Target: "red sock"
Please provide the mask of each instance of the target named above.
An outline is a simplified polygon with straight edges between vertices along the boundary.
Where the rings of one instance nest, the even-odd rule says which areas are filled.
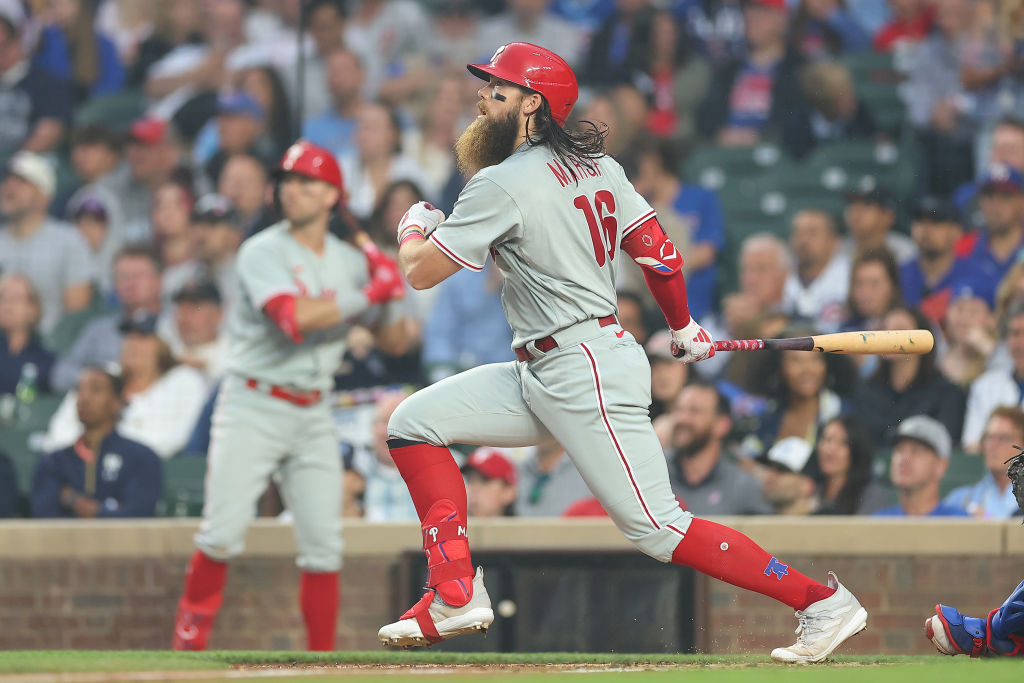
[[[714,578],[773,598],[797,610],[806,609],[809,605],[833,594],[833,589],[814,581],[779,561],[745,535],[731,528],[703,519],[693,519],[684,538],[675,549],[672,558],[673,563],[691,567]]]
[[[464,524],[468,519],[466,487],[461,472],[448,448],[398,439],[389,439],[388,444],[391,455],[409,490],[421,522],[424,526],[424,547],[427,548],[426,528],[432,525],[459,519]],[[461,607],[471,599],[473,575],[468,542],[455,540],[451,549],[455,551],[462,564],[471,567],[468,574],[446,580],[432,586],[447,603]],[[435,504],[447,500],[454,506],[456,515],[452,518],[450,507],[440,506],[435,509]],[[455,555],[448,555],[453,560],[457,559]],[[432,518],[432,510],[437,519]]]
[[[303,571],[301,575],[300,586],[300,603],[307,631],[307,649],[311,651],[331,651],[335,649],[336,626],[340,595],[338,572],[311,573]]]
[[[213,560],[197,549],[193,555],[187,569],[184,591],[179,601],[172,644],[172,650],[204,650],[215,619],[223,601],[223,593],[226,582],[227,563]]]

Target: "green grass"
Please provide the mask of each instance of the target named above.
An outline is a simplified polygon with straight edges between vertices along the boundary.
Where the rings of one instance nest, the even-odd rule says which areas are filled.
[[[684,681],[688,683],[784,683],[825,680],[829,683],[948,681],[970,678],[996,683],[1024,680],[1022,660],[976,660],[930,656],[841,656],[826,665],[790,666],[772,664],[765,655],[728,656],[547,653],[508,654],[383,651],[326,653],[219,651],[192,653],[159,651],[24,651],[0,653],[0,682],[8,674],[43,673],[76,673],[211,670],[211,678],[191,680],[218,680],[216,670],[226,670],[241,666],[276,666],[284,668],[303,665],[382,666],[378,669],[341,672],[322,671],[322,675],[266,678],[232,678],[231,681],[342,681],[346,682],[394,680],[395,666],[417,666],[421,674],[440,667],[489,667],[491,671],[444,671],[440,677],[428,676],[428,680],[447,680],[455,676],[460,683],[491,682],[496,679],[559,681],[580,681],[579,673],[565,670],[515,672],[505,667],[520,665],[603,665],[617,670],[591,673],[606,681]]]

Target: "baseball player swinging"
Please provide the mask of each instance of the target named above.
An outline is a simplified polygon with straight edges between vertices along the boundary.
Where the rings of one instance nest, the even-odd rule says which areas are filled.
[[[666,462],[649,419],[650,371],[644,351],[617,323],[614,282],[622,251],[642,267],[645,279],[672,329],[672,352],[684,362],[700,361],[714,354],[711,335],[689,316],[680,256],[659,225],[654,211],[627,181],[619,164],[604,154],[604,131],[589,123],[574,131],[563,127],[577,97],[577,81],[569,66],[555,53],[528,43],[511,43],[499,48],[488,64],[467,66],[471,73],[487,82],[478,92],[479,115],[456,142],[457,161],[470,179],[449,217],[425,203],[413,205],[398,226],[399,264],[410,284],[417,289],[431,288],[461,268],[480,270],[490,257],[504,274],[503,305],[513,332],[517,361],[482,366],[441,381],[403,401],[389,422],[389,449],[411,493],[419,515],[428,568],[428,591],[400,620],[379,629],[382,643],[405,646],[429,644],[488,627],[494,618],[480,568],[473,568],[468,540],[466,494],[462,476],[446,445],[457,442],[508,447],[536,444],[548,432],[565,447],[582,476],[623,534],[645,553],[661,561],[689,566],[729,583],[773,597],[796,609],[800,624],[796,644],[772,651],[772,659],[785,662],[821,661],[866,625],[866,611],[830,572],[825,586],[788,567],[739,532],[682,511],[671,492]]]
[[[244,242],[237,256],[237,301],[229,321],[230,349],[228,369],[213,413],[203,515],[178,608],[172,648],[203,650],[222,601],[228,560],[243,551],[244,537],[258,500],[272,474],[278,471],[285,504],[293,513],[301,576],[300,599],[310,650],[333,650],[339,597],[338,576],[341,554],[341,467],[333,420],[324,396],[330,388],[350,322],[361,318],[371,307],[401,296],[404,286],[396,265],[371,246],[363,253],[328,232],[329,214],[345,193],[339,166],[328,151],[301,140],[288,149],[279,168],[279,198],[284,219]]]

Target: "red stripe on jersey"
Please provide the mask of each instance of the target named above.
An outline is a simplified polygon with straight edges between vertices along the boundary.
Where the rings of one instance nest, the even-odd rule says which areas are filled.
[[[628,477],[637,499],[649,520],[656,530],[662,528],[651,513],[643,497],[629,463],[621,448],[608,417],[603,398],[598,368],[595,358],[586,344],[580,344],[588,359],[593,375],[600,411],[607,431]]]
[[[652,209],[652,210],[636,219],[628,225],[623,231],[620,238],[624,238],[631,232],[642,225],[645,222],[656,215],[656,211]]]
[[[477,266],[460,257],[453,251],[439,240],[436,236],[432,234],[429,239],[434,242],[436,246],[442,250],[446,255],[460,265],[473,271],[478,272],[483,270],[483,266]]]

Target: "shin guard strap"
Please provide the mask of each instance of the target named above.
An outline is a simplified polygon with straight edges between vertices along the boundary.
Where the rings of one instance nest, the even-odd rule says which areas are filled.
[[[428,568],[428,573],[427,586],[433,587],[445,582],[473,576],[474,572],[473,564],[470,558],[462,558],[457,560],[447,561]]]
[[[435,591],[429,589],[419,601],[402,616],[402,619],[411,618],[415,618],[425,639],[431,644],[439,642],[443,640],[439,635],[429,611],[429,607],[435,596]]]

